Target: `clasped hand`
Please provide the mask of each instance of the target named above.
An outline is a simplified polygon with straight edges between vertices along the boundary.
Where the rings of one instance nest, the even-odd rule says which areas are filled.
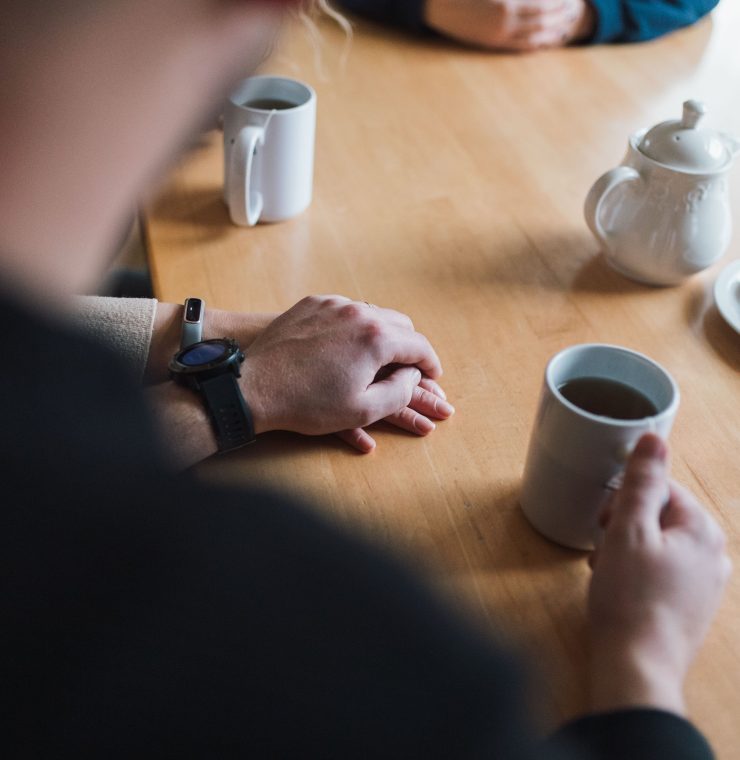
[[[257,433],[280,429],[311,435],[335,433],[358,450],[368,453],[376,444],[364,427],[382,419],[410,432],[423,435],[434,430],[433,419],[445,419],[455,412],[436,380],[443,373],[439,358],[427,339],[416,331],[409,317],[399,312],[338,296],[312,296],[304,299],[270,323],[247,348],[247,357],[242,374],[242,390],[252,410]]]
[[[541,48],[561,46],[586,37],[592,32],[594,21],[594,12],[586,0],[425,0],[425,21],[428,26],[442,34],[468,44],[494,49],[518,51],[527,51]]]

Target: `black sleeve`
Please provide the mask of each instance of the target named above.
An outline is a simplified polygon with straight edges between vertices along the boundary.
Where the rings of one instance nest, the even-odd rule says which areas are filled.
[[[706,740],[691,723],[672,713],[650,709],[636,709],[589,715],[566,724],[547,742],[550,748],[559,748],[567,758],[573,756],[601,760],[713,760],[714,755]]]
[[[383,23],[414,32],[421,32],[426,30],[424,22],[424,10],[425,0],[340,0],[340,4],[347,10],[377,22]]]
[[[524,721],[519,675],[513,661],[449,613],[404,568],[282,498],[255,492],[234,493],[203,488],[194,482],[131,477],[137,486],[97,481],[93,472],[75,500],[66,485],[47,481],[7,502],[0,519],[0,572],[7,582],[0,641],[0,675],[11,706],[4,711],[4,758],[55,756],[133,757],[420,758],[530,758],[534,740]]]
[[[535,747],[517,666],[511,657],[449,611],[403,567],[289,499],[255,491],[220,490],[168,474],[153,441],[154,430],[138,392],[123,377],[123,368],[94,344],[44,324],[5,303],[5,352],[14,362],[0,374],[0,675],[0,744],[3,758],[69,757],[82,758],[181,757],[477,759],[524,760],[560,757],[556,745]],[[588,717],[564,729],[559,736],[571,743],[565,757],[574,760],[579,746],[594,750],[583,758],[705,758],[686,754],[688,746],[705,746],[689,725],[668,715]],[[614,746],[628,747],[616,756]]]

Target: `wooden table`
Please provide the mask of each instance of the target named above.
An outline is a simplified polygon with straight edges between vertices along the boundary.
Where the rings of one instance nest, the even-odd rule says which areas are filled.
[[[709,22],[644,45],[571,49],[520,56],[464,50],[442,42],[411,41],[362,24],[343,64],[343,34],[326,25],[319,71],[305,34],[292,32],[265,71],[305,78],[320,94],[315,197],[311,210],[292,222],[249,229],[232,227],[222,204],[220,134],[213,132],[175,171],[145,220],[157,297],[174,302],[196,293],[213,306],[239,310],[282,311],[308,293],[339,293],[406,311],[435,345],[445,365],[444,385],[458,413],[425,440],[380,427],[377,452],[360,457],[334,439],[309,439],[287,434],[270,434],[248,450],[206,464],[205,476],[286,486],[314,499],[319,509],[401,552],[457,603],[512,637],[538,669],[543,729],[583,709],[585,703],[584,602],[589,573],[583,556],[548,543],[527,526],[517,503],[521,472],[545,363],[559,349],[576,342],[598,341],[626,345],[659,360],[678,380],[684,396],[672,438],[675,476],[697,493],[725,528],[736,565],[740,565],[740,337],[724,323],[712,302],[711,287],[721,266],[740,255],[739,235],[722,263],[677,288],[651,289],[627,281],[606,267],[582,219],[582,202],[593,180],[621,160],[631,130],[679,115],[684,98],[705,98],[713,125],[740,134],[740,6],[726,2]],[[737,758],[740,736],[740,572],[731,583],[722,610],[689,680],[690,711],[724,759]],[[740,229],[740,175],[731,177],[736,228]]]

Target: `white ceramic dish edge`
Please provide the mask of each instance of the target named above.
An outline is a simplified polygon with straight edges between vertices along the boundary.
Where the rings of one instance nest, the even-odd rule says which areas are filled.
[[[714,299],[720,314],[733,329],[740,334],[740,259],[736,259],[723,269],[715,282],[714,289]]]

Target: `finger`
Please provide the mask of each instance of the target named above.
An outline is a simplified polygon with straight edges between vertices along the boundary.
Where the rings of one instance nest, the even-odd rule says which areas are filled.
[[[342,431],[334,434],[340,439],[357,450],[363,453],[369,453],[376,448],[376,442],[364,429],[360,428]]]
[[[567,26],[561,26],[551,29],[543,30],[531,32],[514,39],[521,39],[522,43],[528,46],[530,50],[561,46],[565,45],[569,39],[569,35],[567,30]]]
[[[623,485],[618,494],[611,517],[610,526],[637,526],[641,528],[660,528],[660,516],[668,497],[668,453],[666,445],[659,437],[653,434],[646,434],[639,441],[627,462]]]
[[[543,41],[534,35],[525,35],[521,37],[511,37],[496,46],[497,49],[517,53],[525,53],[548,47],[553,47],[566,44],[563,40],[554,35],[556,41],[550,44],[544,44]]]
[[[607,528],[611,520],[616,493],[611,496],[600,512],[598,520],[598,525],[603,531]]]
[[[446,419],[453,415],[455,411],[454,407],[445,400],[433,393],[424,389],[419,385],[414,389],[412,398],[409,404],[410,409],[423,415],[437,419]]]
[[[401,312],[392,309],[380,307],[373,304],[369,304],[375,316],[390,324],[412,331],[414,331],[414,326],[413,322],[409,316]]]
[[[562,29],[566,28],[573,23],[571,15],[565,10],[559,9],[551,12],[518,18],[512,26],[510,35],[513,37],[521,37],[531,34],[556,29]]]
[[[408,407],[407,407],[387,417],[386,416],[385,421],[399,428],[411,433],[422,436],[427,435],[435,430],[436,426],[432,420]]]
[[[721,557],[720,578],[722,583],[725,584],[730,578],[733,572],[733,564],[732,559],[726,554]]]
[[[442,374],[442,368],[439,358],[427,338],[419,333],[395,330],[387,336],[381,345],[381,365],[394,364],[416,366],[426,375],[432,379],[438,379]]]
[[[694,495],[687,489],[675,482],[670,482],[669,487],[670,499],[661,516],[661,526],[667,530],[673,528],[690,528],[699,529],[702,525],[701,514],[704,510]]]
[[[440,385],[430,378],[426,377],[422,377],[419,386],[445,400],[447,399],[447,395]]]
[[[514,12],[514,15],[519,18],[523,18],[536,17],[545,13],[568,10],[573,6],[568,0],[540,0],[537,2],[521,2]]]
[[[412,397],[414,389],[421,379],[421,372],[414,366],[405,366],[396,369],[384,379],[372,383],[366,390],[364,395],[365,419],[367,424],[389,417],[407,407]]]
[[[726,544],[726,536],[720,525],[707,510],[690,491],[677,483],[670,482],[670,500],[661,517],[661,527],[667,531],[678,528],[689,531],[697,538],[713,548],[717,552],[723,552]]]

